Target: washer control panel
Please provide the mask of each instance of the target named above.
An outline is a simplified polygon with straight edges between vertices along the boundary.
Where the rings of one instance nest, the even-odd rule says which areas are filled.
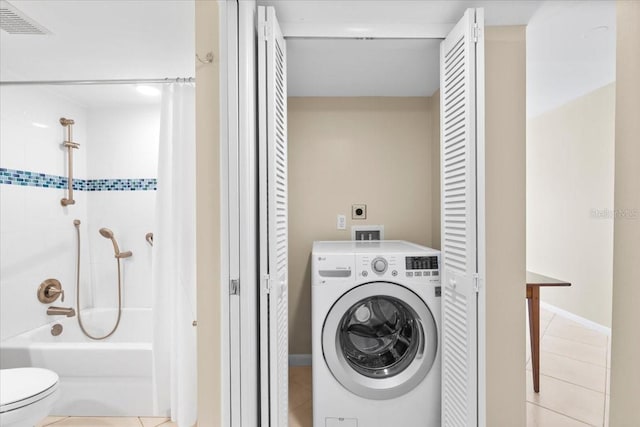
[[[401,254],[360,254],[356,256],[356,273],[359,278],[371,280],[398,279],[417,281],[427,283],[440,283],[440,253],[436,251],[432,253],[426,254],[407,255]]]
[[[406,277],[439,277],[440,273],[439,266],[439,255],[416,256],[409,256],[405,257]]]

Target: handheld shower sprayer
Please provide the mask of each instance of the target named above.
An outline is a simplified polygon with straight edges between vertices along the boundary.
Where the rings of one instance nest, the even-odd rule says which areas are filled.
[[[117,243],[115,239],[113,231],[107,228],[100,228],[98,233],[104,237],[111,240],[114,248],[115,256],[117,259],[123,258],[127,258],[132,256],[132,252],[130,251],[121,252]]]
[[[122,311],[122,283],[123,279],[122,275],[120,258],[132,257],[132,251],[120,252],[112,231],[107,228],[103,228],[99,229],[99,234],[106,238],[111,240],[114,247],[117,269],[118,310],[118,314],[115,324],[110,332],[100,336],[92,335],[84,326],[82,318],[82,311],[80,305],[81,300],[80,271],[80,259],[81,251],[80,226],[81,222],[78,218],[72,222],[76,230],[77,243],[76,274],[76,308],[78,324],[84,335],[93,340],[103,340],[113,335],[118,328],[121,319]],[[71,317],[74,313],[73,309],[61,311],[60,307],[54,312],[54,307],[50,307],[53,312],[47,314],[64,314]]]
[[[114,251],[116,256],[120,253],[120,251],[117,243],[114,237],[112,230],[111,230],[107,228],[100,228],[99,231],[100,235],[101,235],[106,238],[111,240],[114,247]]]

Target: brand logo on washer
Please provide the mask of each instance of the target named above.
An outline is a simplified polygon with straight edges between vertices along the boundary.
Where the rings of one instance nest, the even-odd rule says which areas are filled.
[[[322,261],[326,260],[326,257],[318,257],[318,261]]]

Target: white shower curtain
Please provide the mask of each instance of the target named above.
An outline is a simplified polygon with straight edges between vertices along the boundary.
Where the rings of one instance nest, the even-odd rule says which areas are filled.
[[[196,319],[195,238],[195,89],[193,85],[176,83],[165,86],[162,95],[158,172],[152,265],[153,306],[153,348],[156,409],[165,413],[169,409],[171,418],[180,427],[190,427],[195,424],[197,413],[196,329],[193,324]]]

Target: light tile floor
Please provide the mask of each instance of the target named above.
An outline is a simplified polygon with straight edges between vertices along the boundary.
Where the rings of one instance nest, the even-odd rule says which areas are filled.
[[[608,414],[610,363],[610,348],[608,336],[588,328],[561,316],[541,309],[541,361],[540,394],[533,393],[529,343],[527,342],[526,378],[527,420],[527,427],[583,427],[587,426],[608,427]],[[289,373],[289,427],[312,427],[312,390],[311,367],[291,367]],[[60,427],[64,426],[87,427],[109,426],[118,427],[171,427],[176,425],[165,418],[101,418],[71,417],[49,417],[37,427],[51,426]]]
[[[312,427],[312,371],[310,366],[304,366],[300,367],[289,367],[289,427]]]
[[[587,426],[608,427],[608,410],[610,371],[610,341],[607,335],[584,326],[557,314],[541,309],[541,323],[540,390],[537,394],[533,392],[529,344],[527,341],[527,359],[526,369],[527,427],[583,427]]]

